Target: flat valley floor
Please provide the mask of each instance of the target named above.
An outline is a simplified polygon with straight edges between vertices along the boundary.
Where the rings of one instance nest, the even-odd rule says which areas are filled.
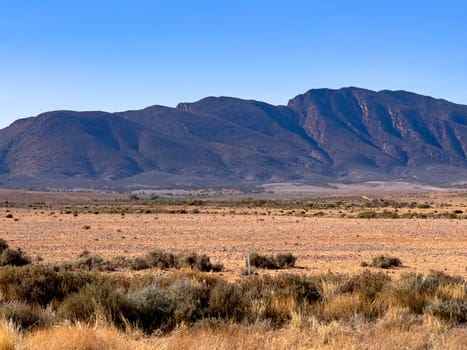
[[[328,272],[356,272],[369,268],[360,266],[364,262],[371,262],[372,257],[383,254],[400,258],[405,266],[387,273],[419,272],[425,273],[431,270],[440,270],[447,273],[467,277],[467,197],[465,192],[419,194],[413,197],[383,194],[393,200],[414,200],[418,203],[430,203],[410,209],[400,208],[399,213],[415,212],[412,218],[357,218],[358,214],[369,211],[359,205],[336,208],[334,204],[335,199],[328,200],[326,209],[315,209],[303,200],[303,204],[291,206],[287,204],[270,206],[266,203],[253,201],[247,205],[233,205],[222,203],[200,202],[200,205],[152,203],[146,204],[124,202],[123,198],[111,199],[104,196],[106,202],[98,203],[99,194],[88,197],[81,195],[66,203],[67,198],[45,194],[52,197],[34,198],[35,202],[27,203],[27,197],[17,196],[12,199],[12,192],[0,192],[0,203],[5,203],[0,209],[0,237],[7,240],[11,247],[20,247],[26,254],[45,263],[72,261],[84,250],[109,258],[117,256],[135,257],[143,255],[153,250],[161,250],[174,253],[191,252],[208,255],[212,261],[224,264],[226,278],[234,278],[240,275],[245,263],[247,250],[268,255],[289,251],[298,258],[294,272],[318,274]],[[442,212],[460,214],[455,218],[429,217]],[[381,213],[389,209],[378,208],[369,210]],[[426,213],[427,218],[420,218],[420,213]]]

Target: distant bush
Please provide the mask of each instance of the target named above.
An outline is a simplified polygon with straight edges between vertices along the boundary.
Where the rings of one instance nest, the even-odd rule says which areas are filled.
[[[277,254],[275,258],[276,263],[279,268],[287,268],[295,266],[295,263],[297,259],[298,258],[294,256],[290,253],[279,253],[281,254]]]
[[[74,267],[80,269],[93,270],[91,269],[103,270],[105,265],[104,260],[101,256],[93,254],[89,251],[85,250],[79,254],[78,257],[77,261],[74,263]]]
[[[181,255],[177,257],[177,265],[180,267],[190,267],[191,269],[195,269],[202,272],[208,272],[212,271],[215,272],[219,272],[223,270],[223,266],[220,264],[212,264],[209,257],[206,255],[198,255],[195,253],[191,253],[186,255]]]
[[[130,263],[133,270],[140,270],[148,268],[158,268],[162,269],[179,268],[187,267],[193,269],[203,272],[207,272],[211,271],[215,272],[219,272],[223,270],[223,266],[220,264],[212,264],[209,257],[206,255],[199,255],[194,253],[175,255],[173,254],[157,250],[149,252],[145,257],[137,257]]]
[[[400,259],[396,257],[387,256],[383,255],[380,255],[373,258],[371,266],[380,268],[387,269],[394,267],[398,267],[402,266],[402,263]]]
[[[421,203],[417,205],[417,208],[420,209],[428,209],[432,207],[427,203]]]
[[[20,248],[16,249],[10,248],[8,244],[4,239],[0,239],[0,266],[12,265],[13,266],[22,266],[27,265],[31,263],[31,258],[23,253]]]
[[[162,251],[156,250],[148,253],[145,258],[147,263],[149,267],[155,267],[163,269],[172,268],[176,267],[176,261],[177,259],[175,255],[171,253],[164,252]]]
[[[364,211],[359,213],[358,212],[357,218],[376,218],[378,217],[378,213],[375,211]]]
[[[201,206],[206,203],[202,200],[198,199],[187,199],[185,202],[186,205],[193,206]]]
[[[297,258],[290,253],[282,253],[275,255],[277,256],[272,256],[260,255],[256,253],[250,253],[250,262],[252,266],[257,268],[272,269],[276,269],[289,268],[295,266],[295,261],[296,263]]]

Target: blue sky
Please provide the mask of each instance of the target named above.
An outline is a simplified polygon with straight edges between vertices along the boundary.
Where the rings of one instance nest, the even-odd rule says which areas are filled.
[[[312,88],[354,86],[372,89],[403,89],[467,104],[467,1],[369,0],[286,1],[264,0],[133,0],[0,0],[0,127],[4,127],[16,119],[58,109],[117,111],[140,108],[154,104],[173,106],[180,102],[188,102],[212,95],[222,95],[261,100],[274,104],[286,104],[289,99]]]

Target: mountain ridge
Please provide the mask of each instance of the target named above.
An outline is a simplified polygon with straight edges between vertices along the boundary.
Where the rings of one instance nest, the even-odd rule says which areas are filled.
[[[402,90],[385,90],[375,91],[354,87],[339,89],[311,89],[290,99],[286,105],[275,106],[261,101],[240,99],[226,96],[216,97],[211,96],[191,103],[180,103],[174,108],[154,104],[142,109],[111,113],[103,111],[90,111],[78,112],[66,110],[45,112],[35,117],[20,119],[0,131],[0,187],[45,188],[72,188],[76,187],[113,188],[142,187],[146,188],[239,185],[289,181],[318,184],[330,182],[393,181],[406,181],[447,186],[467,179],[467,106]]]

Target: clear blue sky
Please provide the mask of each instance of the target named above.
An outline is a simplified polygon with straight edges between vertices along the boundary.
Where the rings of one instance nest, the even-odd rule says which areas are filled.
[[[371,0],[282,1],[268,0],[126,0],[0,0],[0,128],[16,119],[55,109],[96,110],[116,111],[139,108],[154,104],[174,106],[178,102],[187,102],[211,95],[224,95],[261,100],[274,104],[286,104],[288,99],[311,88],[357,86],[372,89],[403,89],[467,104],[467,1]]]

